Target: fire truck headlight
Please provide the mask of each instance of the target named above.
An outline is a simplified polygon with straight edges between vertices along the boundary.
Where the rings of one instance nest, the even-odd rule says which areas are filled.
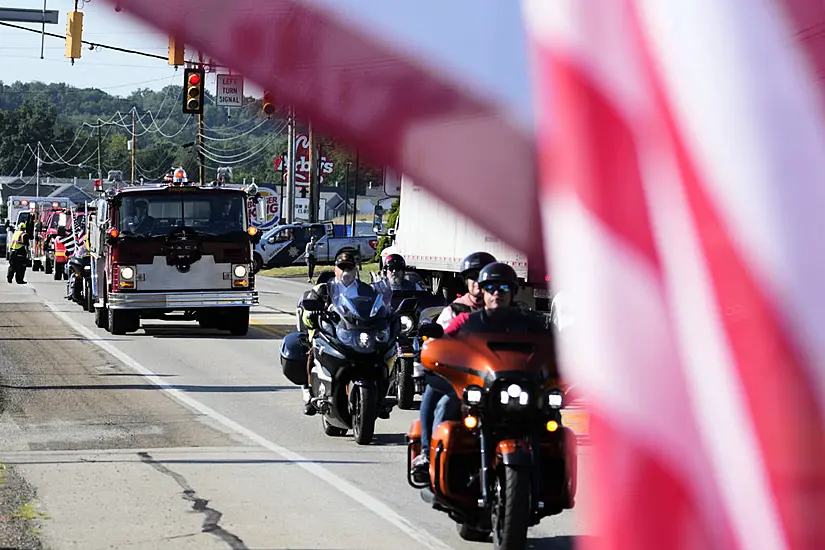
[[[132,281],[135,277],[135,269],[130,266],[120,266],[120,274],[121,280],[128,281]]]
[[[247,267],[244,265],[236,265],[233,269],[233,273],[235,277],[239,279],[243,278],[247,276]]]

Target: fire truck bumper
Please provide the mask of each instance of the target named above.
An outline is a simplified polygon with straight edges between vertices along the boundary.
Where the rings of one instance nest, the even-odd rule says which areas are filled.
[[[259,304],[257,291],[193,291],[191,292],[121,292],[109,294],[109,308],[114,309],[162,309],[183,310],[204,308],[250,306]]]

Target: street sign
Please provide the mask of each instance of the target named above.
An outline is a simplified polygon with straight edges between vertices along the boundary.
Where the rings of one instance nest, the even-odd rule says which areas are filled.
[[[295,198],[295,219],[307,221],[309,220],[309,198]],[[325,220],[326,206],[326,199],[319,199],[319,211],[318,220]]]
[[[0,8],[0,21],[11,22],[41,23],[52,24],[58,24],[58,10],[52,10],[29,9],[7,8]]]
[[[223,74],[225,75],[217,75],[216,105],[222,107],[243,107],[243,77],[239,75]]]

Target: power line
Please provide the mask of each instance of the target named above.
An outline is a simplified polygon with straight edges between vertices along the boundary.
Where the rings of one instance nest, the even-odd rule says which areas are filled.
[[[93,49],[98,48],[103,49],[107,49],[124,53],[134,54],[157,59],[167,60],[169,58],[166,56],[133,50],[97,43],[90,42],[82,39],[80,43],[88,45]],[[51,37],[65,40],[66,36],[41,31],[36,29],[32,29],[25,27],[5,22],[0,22],[0,26],[4,26]]]

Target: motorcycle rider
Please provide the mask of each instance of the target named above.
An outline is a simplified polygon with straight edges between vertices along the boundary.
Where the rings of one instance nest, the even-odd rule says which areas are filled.
[[[415,460],[413,464],[414,471],[428,466],[429,454],[429,444],[433,428],[443,419],[456,408],[457,397],[453,388],[448,382],[438,376],[427,374],[426,379],[426,387],[423,393],[419,410],[422,435],[422,452]],[[491,254],[484,252],[476,252],[469,255],[462,260],[460,274],[466,282],[468,292],[455,300],[442,311],[436,322],[446,329],[454,317],[460,314],[480,310],[484,305],[482,292],[478,282],[479,275],[482,269],[496,261]]]
[[[323,301],[326,309],[331,304],[330,284],[338,284],[342,286],[344,295],[348,297],[355,297],[373,292],[370,285],[359,280],[357,266],[354,255],[348,251],[342,251],[335,257],[334,272],[334,278],[327,282],[318,284],[309,291],[302,299],[317,299]],[[314,361],[311,343],[314,336],[315,330],[312,319],[312,312],[304,310],[302,317],[304,324],[307,328],[310,347],[307,358],[307,379],[309,380],[311,371]],[[305,404],[304,414],[310,416],[315,415],[317,410],[311,401],[311,387],[308,383],[302,389]]]
[[[443,310],[436,322],[446,329],[453,318],[460,313],[476,311],[483,306],[482,291],[477,282],[480,271],[486,266],[496,261],[495,257],[486,252],[475,252],[462,259],[460,275],[465,281],[468,291]]]
[[[417,291],[424,290],[416,283],[405,279],[406,265],[405,259],[399,254],[392,253],[387,256],[384,263],[384,274],[390,284],[392,291]]]
[[[484,267],[480,272],[477,283],[481,288],[484,307],[474,312],[463,312],[453,318],[445,331],[446,336],[456,336],[461,333],[547,332],[550,339],[553,335],[544,316],[523,309],[514,305],[515,295],[518,283],[517,276],[512,267],[500,262],[494,262]],[[441,399],[434,415],[432,424],[427,423],[425,416],[421,416],[421,441],[422,453],[412,462],[413,476],[419,480],[427,478],[429,467],[429,452],[432,430],[445,419],[456,417],[460,410],[461,401],[450,384],[440,379],[449,389]]]
[[[29,236],[26,230],[26,222],[21,222],[12,237],[11,243],[9,247],[9,258],[8,256],[9,266],[7,272],[7,280],[10,285],[15,278],[17,284],[26,284],[25,277],[27,266],[28,256]]]

